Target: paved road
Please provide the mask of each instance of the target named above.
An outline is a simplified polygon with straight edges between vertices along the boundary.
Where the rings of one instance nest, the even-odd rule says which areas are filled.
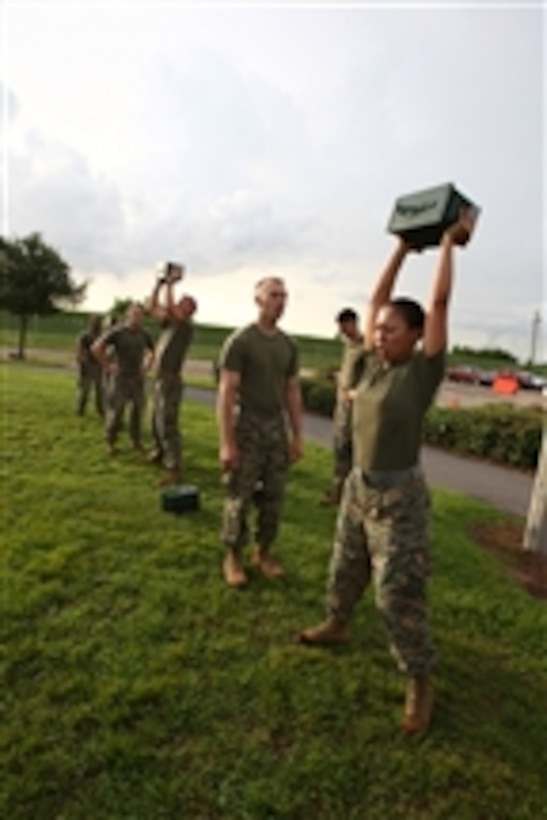
[[[526,516],[532,491],[533,477],[515,470],[477,460],[469,459],[434,448],[426,446],[423,449],[423,465],[428,481],[432,485],[455,491],[488,504],[496,509],[522,517]],[[320,445],[330,446],[332,439],[332,424],[329,419],[305,413],[304,420],[304,430],[306,438]],[[215,394],[210,390],[186,387],[186,395],[188,399],[213,406]]]

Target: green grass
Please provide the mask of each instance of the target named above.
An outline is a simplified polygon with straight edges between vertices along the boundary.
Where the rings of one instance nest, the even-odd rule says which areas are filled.
[[[222,497],[216,460],[216,433],[211,410],[187,403],[183,411],[188,479],[200,487],[202,511],[178,517],[161,512],[155,470],[137,459],[122,433],[119,457],[110,461],[104,454],[101,425],[93,415],[80,420],[73,415],[74,376],[64,370],[37,370],[14,363],[0,367],[2,394],[2,627],[4,714],[0,731],[3,780],[0,799],[0,816],[8,820],[204,818],[470,818],[546,818],[547,720],[545,709],[547,608],[515,587],[491,556],[479,550],[465,534],[472,522],[492,519],[493,512],[452,493],[434,492],[435,576],[431,586],[432,619],[440,655],[435,722],[423,741],[408,741],[399,732],[403,684],[387,651],[384,635],[369,592],[356,613],[350,646],[331,652],[303,649],[293,640],[298,629],[322,618],[322,600],[335,513],[315,505],[329,477],[330,453],[310,445],[291,477],[278,552],[289,572],[286,581],[272,584],[253,574],[248,591],[227,590],[220,578],[221,551],[218,536]]]

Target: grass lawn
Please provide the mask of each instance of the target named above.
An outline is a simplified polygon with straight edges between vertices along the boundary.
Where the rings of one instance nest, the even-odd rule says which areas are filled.
[[[82,420],[74,416],[74,374],[11,363],[0,366],[2,393],[2,576],[1,617],[4,711],[0,730],[2,777],[0,816],[9,820],[237,818],[384,818],[529,819],[547,818],[547,606],[515,587],[491,555],[478,549],[466,534],[473,523],[494,519],[490,510],[451,493],[434,492],[435,576],[431,586],[431,611],[441,660],[436,681],[437,708],[431,732],[422,741],[404,739],[399,730],[404,683],[395,668],[369,591],[357,612],[349,646],[332,652],[301,648],[294,640],[299,629],[321,619],[324,584],[335,513],[315,505],[329,478],[330,452],[310,446],[291,477],[278,552],[289,572],[286,580],[274,584],[254,575],[246,592],[231,591],[221,583],[219,529],[222,495],[216,459],[216,432],[211,410],[187,403],[183,411],[188,479],[200,487],[202,511],[178,517],[160,511],[156,472],[130,451],[126,434],[121,434],[119,455],[111,461],[105,456],[101,425],[92,414]]]

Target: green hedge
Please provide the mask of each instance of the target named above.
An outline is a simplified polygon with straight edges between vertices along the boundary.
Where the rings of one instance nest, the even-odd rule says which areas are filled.
[[[544,416],[540,408],[517,408],[510,404],[490,404],[473,408],[452,408],[432,407],[425,418],[424,437],[427,442],[464,454],[487,458],[499,463],[526,469],[536,468],[540,448],[544,421]]]
[[[523,469],[532,469],[536,467],[541,441],[544,416],[540,408],[518,408],[509,403],[502,403],[470,408],[445,408],[434,406],[427,414],[424,426],[424,438],[427,443],[466,455],[470,455],[488,459],[500,464],[513,466]],[[316,379],[301,379],[304,404],[307,410],[326,416],[332,416],[335,404],[335,386],[328,378]]]
[[[336,397],[336,392],[334,383],[326,379],[317,379],[301,378],[300,382],[303,396],[304,405],[307,410],[325,416],[331,416],[334,410]]]

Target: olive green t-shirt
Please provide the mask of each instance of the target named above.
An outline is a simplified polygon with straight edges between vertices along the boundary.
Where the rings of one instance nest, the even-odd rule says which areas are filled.
[[[147,349],[152,351],[154,347],[152,337],[143,327],[131,328],[126,325],[116,325],[105,333],[101,338],[106,344],[114,348],[121,375],[129,377],[141,376],[144,355]]]
[[[241,378],[239,394],[240,409],[242,413],[270,417],[278,415],[285,410],[286,380],[298,374],[298,353],[296,344],[293,339],[279,329],[272,335],[264,334],[255,323],[233,332],[225,341],[220,356],[220,367],[240,374]]]
[[[179,375],[193,337],[194,327],[192,321],[183,321],[179,322],[169,321],[162,331],[156,346],[156,354],[154,368],[154,374],[159,375],[163,374],[172,375]]]
[[[424,416],[433,400],[444,373],[445,357],[444,351],[432,357],[428,357],[422,352],[417,352],[405,362],[393,364],[384,363],[373,353],[366,353],[364,372],[356,393],[353,406],[353,430],[354,464],[364,470],[401,470],[418,465]]]

